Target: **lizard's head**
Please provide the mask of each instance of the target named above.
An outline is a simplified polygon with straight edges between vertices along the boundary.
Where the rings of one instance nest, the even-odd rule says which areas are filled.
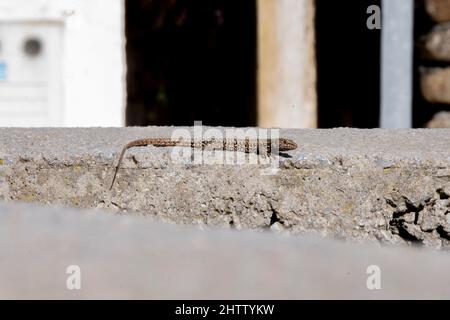
[[[287,151],[294,150],[299,146],[292,140],[284,138],[280,138],[279,141],[279,151]]]

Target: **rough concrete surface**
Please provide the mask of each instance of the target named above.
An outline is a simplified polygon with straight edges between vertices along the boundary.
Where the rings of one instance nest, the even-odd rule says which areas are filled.
[[[264,165],[215,165],[175,162],[171,160],[171,148],[144,147],[130,149],[126,156],[113,189],[109,189],[116,157],[124,144],[135,138],[169,136],[176,127],[150,127],[144,128],[36,129],[0,129],[0,199],[29,201],[73,207],[102,208],[125,212],[135,211],[149,216],[156,216],[165,221],[202,226],[224,226],[234,228],[268,229],[296,234],[317,234],[337,239],[366,240],[394,244],[414,244],[442,248],[450,247],[450,129],[392,130],[368,130],[346,129],[318,130],[281,130],[281,136],[297,141],[299,148],[282,159],[279,171],[268,173]]]
[[[295,299],[306,298],[349,299],[353,298],[378,299],[446,299],[450,298],[450,256],[446,253],[414,248],[383,248],[370,245],[365,246],[333,241],[321,238],[285,236],[268,232],[233,231],[216,229],[201,231],[197,229],[158,223],[142,216],[130,215],[117,215],[83,210],[42,207],[20,204],[0,204],[0,298],[45,298],[76,298],[231,299]],[[67,283],[80,283],[80,290],[67,288]],[[79,276],[79,282],[72,279]],[[378,281],[372,280],[376,274]]]

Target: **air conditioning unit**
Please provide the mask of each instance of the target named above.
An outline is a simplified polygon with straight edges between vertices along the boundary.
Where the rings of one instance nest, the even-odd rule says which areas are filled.
[[[122,126],[125,121],[126,84],[124,0],[0,0],[0,126],[54,127]]]
[[[62,44],[63,24],[56,21],[27,21],[14,20],[10,21],[0,22],[0,126],[62,126],[63,105],[62,100],[63,95],[62,76]]]

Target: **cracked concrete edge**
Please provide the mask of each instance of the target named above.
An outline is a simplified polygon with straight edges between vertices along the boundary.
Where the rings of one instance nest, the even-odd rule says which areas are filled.
[[[218,229],[199,230],[191,227],[162,224],[148,218],[132,215],[115,215],[103,212],[23,204],[0,204],[0,297],[6,299],[22,298],[67,299],[79,298],[194,299],[444,299],[450,298],[449,276],[450,256],[441,252],[425,251],[412,248],[394,248],[378,247],[371,244],[352,244],[311,237],[292,237],[267,232],[233,231]],[[81,273],[81,290],[68,290],[66,284],[68,277],[67,268],[72,265],[79,266]],[[381,289],[368,290],[367,284],[378,267]]]
[[[149,128],[29,129],[0,128],[0,198],[7,201],[19,200],[88,208],[106,208],[128,212],[135,211],[176,223],[237,228],[267,229],[294,234],[312,233],[340,239],[367,240],[392,244],[418,244],[439,248],[449,248],[450,216],[450,145],[450,129],[420,130],[369,130],[347,129],[317,130],[282,130],[280,135],[295,140],[300,147],[281,162],[281,170],[272,175],[263,175],[259,166],[245,165],[237,166],[195,165],[171,162],[170,148],[137,148],[130,150],[121,168],[116,185],[112,191],[108,190],[115,158],[123,145],[133,139],[147,137],[169,137],[174,130],[191,128],[169,127],[149,127]]]

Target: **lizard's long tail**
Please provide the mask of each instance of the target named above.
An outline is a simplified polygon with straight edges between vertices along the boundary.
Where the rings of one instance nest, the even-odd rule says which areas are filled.
[[[113,186],[119,169],[125,153],[129,148],[143,146],[153,145],[157,147],[167,147],[180,145],[185,146],[190,146],[192,142],[181,140],[183,139],[177,140],[173,140],[161,138],[149,138],[145,139],[140,139],[132,141],[125,145],[122,150],[119,157],[117,165],[116,165],[114,174],[109,190],[111,190]]]
[[[116,164],[115,170],[111,184],[109,190],[111,190],[114,184],[118,171],[119,168],[125,153],[127,150],[128,149],[134,145],[131,144],[135,141],[133,141],[124,146],[120,154],[117,165]]]
[[[135,140],[130,142],[124,146],[120,154],[117,165],[116,165],[114,174],[109,190],[111,190],[113,186],[119,169],[125,153],[129,148],[137,146],[146,146],[149,144],[149,140],[147,139],[138,139],[140,140]]]

